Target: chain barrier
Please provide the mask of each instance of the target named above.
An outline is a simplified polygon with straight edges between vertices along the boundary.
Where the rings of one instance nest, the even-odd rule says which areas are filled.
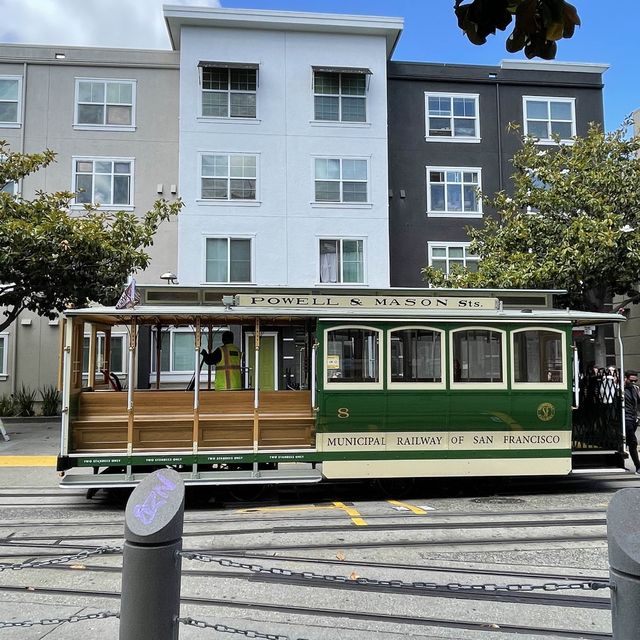
[[[59,556],[42,560],[33,560],[14,564],[0,563],[0,572],[8,570],[19,570],[31,568],[38,568],[66,563],[77,560],[82,560],[92,556],[113,553],[122,553],[122,547],[108,546],[104,546],[91,550],[84,550],[72,555]]]
[[[9,628],[21,628],[32,627],[38,625],[47,626],[52,625],[56,625],[64,623],[74,623],[89,620],[105,619],[114,617],[119,619],[119,613],[106,611],[104,612],[91,613],[82,615],[75,615],[64,618],[50,618],[37,621],[0,621],[0,629]]]
[[[379,586],[417,589],[433,591],[439,590],[460,591],[511,592],[529,592],[538,591],[555,592],[563,590],[596,590],[610,588],[610,583],[606,581],[589,581],[574,583],[567,583],[549,582],[538,585],[528,584],[476,584],[421,582],[406,582],[399,580],[382,580],[358,577],[318,574],[311,572],[298,572],[275,567],[267,568],[260,565],[238,562],[206,554],[194,552],[180,552],[183,558],[199,561],[215,563],[225,567],[244,569],[257,573],[322,581],[333,583],[351,583],[361,585]]]
[[[213,624],[187,617],[185,618],[178,618],[179,622],[187,626],[193,626],[199,628],[210,628],[223,633],[238,634],[250,638],[269,640],[292,640],[287,636],[273,634],[263,633],[251,630],[243,630],[221,624]],[[296,640],[306,640],[301,637]]]

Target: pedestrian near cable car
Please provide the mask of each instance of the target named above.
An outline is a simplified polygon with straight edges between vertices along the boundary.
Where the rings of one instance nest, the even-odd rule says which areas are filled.
[[[213,351],[211,363],[216,366],[215,379],[215,390],[236,390],[241,389],[241,351],[233,342],[233,334],[230,330],[222,333],[222,345]]]
[[[625,436],[630,455],[634,463],[636,470],[636,474],[640,474],[640,461],[637,449],[638,443],[636,435],[636,431],[638,424],[638,411],[640,407],[640,393],[637,388],[638,376],[636,371],[625,371],[624,401],[625,431]]]

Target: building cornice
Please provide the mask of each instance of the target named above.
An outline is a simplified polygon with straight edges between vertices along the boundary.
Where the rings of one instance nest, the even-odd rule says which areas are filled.
[[[164,15],[171,42],[175,51],[180,49],[180,29],[185,26],[246,29],[297,32],[336,33],[354,35],[369,35],[385,37],[387,46],[387,58],[391,56],[402,31],[404,22],[402,18],[379,16],[272,11],[264,10],[248,10],[164,5]]]

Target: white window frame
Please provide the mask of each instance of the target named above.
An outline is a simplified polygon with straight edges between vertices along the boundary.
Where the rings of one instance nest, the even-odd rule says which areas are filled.
[[[71,192],[77,193],[77,181],[76,162],[90,162],[94,163],[94,167],[91,175],[95,176],[95,162],[100,162],[102,161],[115,163],[120,162],[126,162],[130,163],[129,182],[129,204],[99,204],[100,210],[130,211],[134,210],[135,206],[134,202],[135,186],[134,180],[135,172],[135,159],[131,157],[108,157],[86,156],[73,156],[71,173],[72,177],[72,185]],[[84,208],[85,203],[80,203],[74,200],[71,208],[78,209]],[[113,200],[113,179],[114,173],[110,173],[112,177],[111,196]],[[88,174],[79,174],[83,176]]]
[[[370,157],[356,156],[312,156],[312,179],[313,191],[311,203],[312,207],[335,208],[372,208],[371,195],[371,168]],[[316,200],[316,168],[316,160],[336,160],[340,161],[340,179],[322,180],[319,181],[339,182],[340,186],[340,201],[320,201]],[[366,162],[367,174],[366,183],[367,193],[367,197],[366,201],[344,201],[343,186],[343,182],[352,182],[361,183],[366,181],[360,180],[343,180],[343,160],[358,160]]]
[[[441,329],[429,326],[419,325],[408,325],[404,326],[395,326],[387,331],[386,340],[387,338],[387,389],[407,390],[424,389],[446,389],[446,332]],[[392,339],[392,334],[403,330],[414,330],[431,331],[440,335],[440,346],[441,382],[392,382],[391,362],[392,352],[391,347]]]
[[[455,171],[463,174],[466,172],[474,172],[478,174],[478,183],[476,187],[482,193],[482,167],[437,166],[427,166],[425,177],[426,181],[427,209],[426,213],[428,217],[443,217],[450,218],[454,217],[463,218],[483,218],[483,204],[481,195],[477,196],[478,212],[452,211],[433,211],[431,203],[432,198],[431,194],[430,171],[445,172],[445,182],[440,184],[445,184],[445,207],[447,202],[447,188],[446,173]],[[462,204],[464,201],[464,182],[456,183],[461,185]]]
[[[365,237],[331,236],[327,234],[316,236],[317,260],[317,285],[324,286],[348,287],[356,285],[366,285],[367,281],[367,249]],[[343,245],[343,241],[358,241],[362,242],[362,263],[363,282],[344,282],[343,277],[343,270],[344,262],[342,257],[344,252]],[[321,281],[321,262],[320,243],[323,241],[335,241],[339,242],[340,258],[340,280],[334,283]]]
[[[511,389],[534,389],[541,390],[558,389],[567,390],[567,381],[568,369],[566,339],[566,333],[561,330],[549,327],[539,326],[529,326],[518,329],[515,329],[510,332],[510,349]],[[562,360],[563,368],[561,382],[515,382],[515,335],[528,331],[543,331],[553,333],[560,334],[561,338],[561,348],[563,356]]]
[[[481,143],[480,122],[479,94],[450,92],[425,92],[424,97],[425,119],[425,140],[429,142],[477,143]],[[429,97],[440,98],[451,98],[452,110],[450,117],[451,125],[451,136],[435,136],[429,134],[429,120],[430,116],[429,111]],[[475,136],[455,136],[453,122],[454,118],[453,111],[453,98],[473,99],[475,102],[475,117],[473,118],[475,125]],[[446,116],[433,116],[436,117],[448,117]],[[472,118],[463,116],[468,119]]]
[[[470,325],[457,327],[449,331],[449,369],[450,389],[457,389],[469,390],[478,389],[507,389],[507,362],[509,355],[507,352],[507,342],[506,338],[507,332],[494,326]],[[480,331],[483,330],[500,334],[500,340],[502,360],[501,364],[502,382],[456,382],[454,378],[454,337],[456,333],[464,331]]]
[[[254,284],[256,270],[255,263],[255,250],[256,238],[255,234],[212,235],[210,234],[203,234],[202,265],[203,263],[202,280],[202,284],[213,284],[222,286],[227,285],[250,285]],[[227,240],[227,268],[229,279],[224,282],[207,280],[207,241],[211,239],[222,239]],[[231,267],[230,260],[230,240],[248,240],[250,243],[250,280],[246,281],[232,281],[230,278]]]
[[[329,392],[335,390],[363,390],[368,389],[384,389],[383,366],[384,340],[384,330],[365,325],[339,325],[324,329],[324,343],[326,351],[328,343],[328,334],[330,332],[342,329],[360,329],[373,332],[378,335],[378,382],[334,382],[328,383],[327,354],[325,350],[322,368],[323,374],[322,381],[322,385],[325,392]]]
[[[93,130],[116,131],[136,131],[136,96],[137,82],[135,79],[115,78],[98,78],[76,77],[75,82],[74,109],[74,119],[73,128],[76,130]],[[80,123],[78,119],[79,102],[79,87],[81,82],[103,83],[105,96],[102,104],[104,108],[103,119],[103,124]],[[107,111],[107,84],[127,84],[131,85],[132,94],[131,105],[131,124],[127,125],[106,123]]]
[[[214,151],[207,151],[198,153],[198,168],[199,182],[198,191],[199,197],[195,200],[200,204],[218,206],[259,206],[261,203],[259,196],[260,180],[260,153],[254,152]],[[255,158],[256,168],[255,179],[255,199],[231,199],[231,192],[230,159],[235,156],[251,157]],[[203,178],[213,178],[213,176],[203,176],[203,158],[207,156],[226,156],[229,160],[229,172],[226,177],[227,183],[227,198],[203,198],[202,182]]]
[[[169,370],[161,370],[161,383],[179,382],[189,380],[193,375],[193,370],[173,370],[174,354],[174,339],[176,334],[190,333],[195,335],[195,327],[191,326],[189,327],[172,327],[167,331],[162,331],[163,353],[168,345],[169,353]],[[157,377],[157,368],[155,343],[156,337],[156,331],[154,326],[151,333],[151,346],[150,373],[149,382],[155,384]],[[224,325],[222,326],[214,326],[212,333],[221,336],[223,331],[229,330],[229,326]],[[202,327],[202,348],[207,348],[207,327]],[[202,367],[200,374],[200,380],[206,380],[207,376],[207,367]],[[195,349],[194,351],[194,365],[195,363]]]
[[[369,94],[370,71],[364,71],[360,69],[354,69],[350,71],[346,68],[332,70],[329,66],[325,69],[317,68],[312,68],[311,73],[312,115],[311,123],[315,125],[334,126],[348,127],[353,126],[357,127],[370,126],[368,94]],[[353,97],[364,100],[365,110],[365,119],[361,121],[342,120],[343,106],[343,97],[349,98]],[[317,119],[316,110],[315,101],[316,97],[334,97],[338,99],[338,120]],[[339,91],[337,94],[332,94],[316,93],[315,86],[315,79],[316,73],[329,73],[338,75]],[[364,95],[342,94],[342,74],[363,75],[365,82],[365,91]]]
[[[259,76],[259,68],[247,65],[246,67],[230,65],[234,64],[229,62],[230,66],[223,66],[225,64],[219,61],[217,66],[215,63],[207,65],[200,65],[198,69],[199,81],[198,104],[198,118],[207,121],[258,123],[258,117],[259,103],[258,98]],[[203,112],[203,97],[205,93],[227,93],[228,116],[221,116],[205,115]],[[231,93],[238,94],[255,94],[255,116],[231,116]],[[256,87],[255,91],[247,90],[231,90],[231,71],[235,69],[242,69],[242,68],[254,70],[256,74]],[[226,69],[228,77],[228,88],[225,90],[204,89],[204,68],[219,69]],[[242,63],[235,63],[239,65]]]
[[[8,376],[8,360],[9,338],[9,332],[2,332],[0,335],[0,340],[3,344],[2,358],[0,358],[0,379],[6,379]]]
[[[449,255],[449,249],[454,248],[463,248],[463,266],[466,267],[468,261],[478,263],[480,260],[478,256],[472,254],[468,254],[468,249],[470,245],[470,242],[444,242],[430,241],[427,243],[428,251],[428,265],[433,267],[433,260],[445,260],[447,265],[445,273],[450,274],[450,260],[460,261],[460,258],[451,258]],[[433,250],[436,248],[444,248],[447,253],[446,257],[433,257]]]
[[[535,96],[530,95],[522,97],[522,106],[523,128],[524,135],[529,135],[528,128],[527,107],[527,101],[548,102],[549,118],[544,120],[533,118],[537,122],[547,122],[547,132],[550,132],[552,120],[550,110],[550,102],[568,103],[571,107],[571,138],[561,138],[559,143],[566,144],[573,144],[573,139],[576,135],[576,114],[575,105],[576,99],[571,97]],[[543,138],[536,138],[536,144],[545,145],[558,145],[551,137]],[[559,122],[569,122],[566,120],[555,120]]]
[[[18,185],[17,181],[10,181],[3,187],[5,188],[0,189],[2,192],[7,193],[14,196],[18,193]],[[7,158],[6,155],[0,154],[0,163],[4,162]]]
[[[111,334],[111,340],[117,339],[122,341],[122,352],[120,365],[121,369],[111,369],[109,364],[109,372],[121,376],[126,376],[128,371],[128,335],[126,331],[113,331]],[[98,331],[96,334],[96,357],[99,351],[98,343],[103,342],[103,354],[104,350],[105,333]],[[97,357],[96,358],[96,367],[95,375],[101,374]],[[84,339],[90,339],[92,334],[86,331],[84,334]],[[83,378],[88,378],[88,372],[85,373],[83,368]]]
[[[18,83],[18,97],[16,101],[17,105],[16,112],[16,121],[0,121],[0,128],[20,128],[22,124],[23,86],[23,78],[19,75],[14,75],[0,74],[0,80],[16,80]],[[15,102],[12,100],[3,100],[3,102]]]

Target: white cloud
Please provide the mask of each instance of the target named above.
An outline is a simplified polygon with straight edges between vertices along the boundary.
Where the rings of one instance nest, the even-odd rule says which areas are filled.
[[[144,0],[0,0],[0,43],[15,43],[140,48],[170,49],[170,45],[162,10],[162,4],[215,7],[220,6],[219,0]]]

